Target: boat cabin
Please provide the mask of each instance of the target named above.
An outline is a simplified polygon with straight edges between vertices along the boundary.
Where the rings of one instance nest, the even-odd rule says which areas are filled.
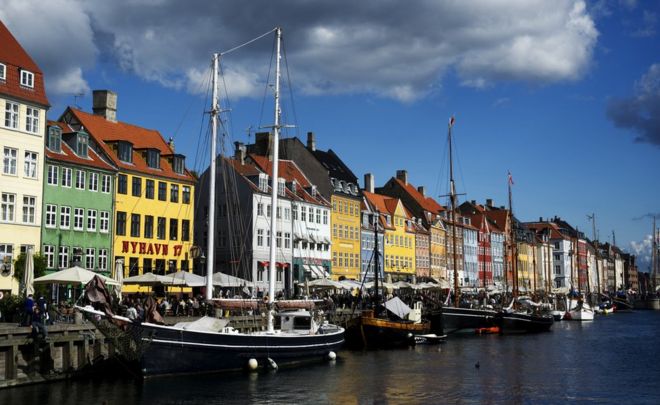
[[[290,311],[280,312],[278,315],[280,322],[281,332],[299,333],[314,333],[319,328],[309,311],[303,310],[299,310],[297,311]]]

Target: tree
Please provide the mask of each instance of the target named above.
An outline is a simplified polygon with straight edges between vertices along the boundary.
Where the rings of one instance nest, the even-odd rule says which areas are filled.
[[[25,262],[27,257],[26,253],[21,253],[17,258],[14,263],[14,277],[18,280],[19,284],[23,284],[25,269]],[[33,256],[34,260],[34,278],[40,277],[44,275],[47,267],[47,262],[45,257],[38,252]],[[43,290],[39,287],[39,291]],[[35,286],[35,292],[37,289]],[[45,290],[45,285],[43,289]]]

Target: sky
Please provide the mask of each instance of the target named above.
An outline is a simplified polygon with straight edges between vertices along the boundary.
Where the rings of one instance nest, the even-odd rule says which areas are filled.
[[[202,0],[0,0],[0,18],[43,70],[50,104],[49,119],[57,119],[69,104],[90,112],[93,89],[114,90],[118,95],[118,120],[157,130],[167,139],[173,137],[177,152],[186,154],[188,168],[202,172],[208,164],[208,124],[210,63],[213,52],[223,53],[279,26],[284,31],[283,122],[293,126],[284,135],[306,140],[307,132],[315,132],[318,149],[333,149],[360,179],[373,172],[378,187],[404,168],[412,184],[426,186],[427,193],[447,205],[448,179],[447,121],[455,115],[453,133],[456,181],[460,199],[507,205],[507,172],[513,176],[513,211],[523,222],[558,216],[594,237],[588,215],[595,213],[597,237],[637,255],[640,269],[648,271],[653,216],[660,218],[660,2],[653,0],[492,0],[452,1],[336,0],[332,1]],[[253,142],[255,132],[272,123],[273,34],[221,56],[222,76],[221,97],[226,153],[233,153],[233,141]]]

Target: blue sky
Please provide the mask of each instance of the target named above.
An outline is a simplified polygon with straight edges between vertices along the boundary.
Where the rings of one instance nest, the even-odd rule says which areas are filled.
[[[470,200],[494,199],[496,205],[506,205],[508,170],[514,177],[514,211],[523,221],[558,215],[592,235],[586,214],[596,213],[599,239],[611,241],[614,230],[618,246],[648,258],[652,215],[660,215],[660,43],[658,37],[660,2],[639,0],[583,1],[386,1],[282,2],[225,0],[216,2],[160,0],[131,1],[25,0],[0,0],[0,17],[44,71],[53,119],[74,102],[89,112],[92,89],[111,89],[118,93],[118,118],[127,122],[159,130],[166,137],[174,137],[177,150],[187,155],[188,166],[199,171],[208,163],[208,153],[198,156],[206,131],[202,125],[210,53],[227,50],[280,25],[284,32],[293,103],[287,86],[284,93],[286,122],[298,126],[288,134],[305,140],[306,131],[315,131],[318,148],[335,150],[362,181],[364,173],[373,172],[379,186],[400,169],[407,169],[411,183],[425,186],[432,196],[447,194],[447,159],[446,128],[449,117],[455,115],[457,189]],[[272,36],[223,58],[231,109],[228,139],[250,142],[245,128],[273,123],[270,96],[264,101],[265,82],[271,54]]]

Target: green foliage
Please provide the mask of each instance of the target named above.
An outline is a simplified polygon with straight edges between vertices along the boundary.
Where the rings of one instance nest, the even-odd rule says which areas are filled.
[[[5,295],[0,301],[0,313],[2,316],[0,320],[3,322],[14,322],[19,323],[24,300],[23,296],[5,294]]]
[[[25,262],[27,257],[25,253],[21,253],[14,262],[14,277],[17,279],[23,290],[19,293],[24,294],[24,289],[23,283],[25,268]],[[38,252],[34,256],[34,279],[45,275],[47,264],[46,258]],[[47,285],[35,285],[35,296],[43,295],[46,296],[47,289]]]

